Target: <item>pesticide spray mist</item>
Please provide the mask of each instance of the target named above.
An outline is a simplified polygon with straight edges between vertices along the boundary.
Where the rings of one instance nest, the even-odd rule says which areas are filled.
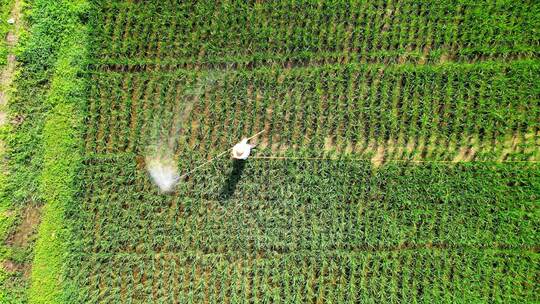
[[[218,75],[212,73],[204,77],[197,80],[194,85],[187,88],[182,96],[183,103],[171,113],[166,113],[162,116],[158,116],[154,117],[152,132],[149,137],[151,143],[147,146],[145,158],[146,168],[152,180],[160,189],[163,193],[172,192],[180,180],[180,176],[175,155],[179,145],[179,138],[190,115],[194,105],[209,85],[213,85],[218,79]]]
[[[157,153],[152,155],[147,155],[146,160],[147,169],[151,177],[155,184],[159,187],[162,192],[171,192],[178,182],[180,177],[174,160],[171,153],[167,153],[161,154]]]

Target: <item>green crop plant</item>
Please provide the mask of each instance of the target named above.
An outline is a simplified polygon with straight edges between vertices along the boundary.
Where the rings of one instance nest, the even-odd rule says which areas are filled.
[[[239,3],[222,4],[216,7],[212,2],[178,4],[171,1],[136,3],[113,1],[101,5],[95,13],[94,26],[99,33],[94,39],[98,62],[145,62],[146,58],[154,60],[158,57],[163,62],[184,64],[188,62],[227,63],[234,59],[242,61],[252,60],[262,65],[267,60],[328,60],[335,62],[344,57],[351,57],[350,53],[345,51],[352,40],[352,48],[362,60],[386,60],[398,63],[401,59],[419,61],[424,52],[438,51],[446,56],[454,56],[462,60],[474,60],[480,56],[503,57],[524,54],[529,56],[537,54],[538,35],[532,30],[538,21],[538,5],[527,1],[516,3],[500,2],[496,4],[467,1],[409,1],[398,3],[384,1],[347,3],[340,1],[320,4],[291,2]],[[159,20],[145,23],[148,17],[159,15]]]
[[[241,73],[226,70],[216,83],[207,85],[200,96],[190,97],[184,94],[191,84],[187,82],[187,78],[204,79],[210,76],[204,72],[198,73],[181,71],[169,72],[106,73],[99,71],[91,74],[92,80],[103,84],[102,90],[90,99],[90,109],[94,114],[90,115],[90,128],[86,136],[93,136],[96,140],[87,140],[87,148],[96,152],[110,152],[145,148],[153,138],[149,130],[156,127],[156,117],[161,118],[159,128],[170,129],[177,122],[168,113],[188,102],[194,105],[188,122],[184,120],[180,135],[190,139],[191,149],[205,151],[210,155],[232,144],[238,137],[266,129],[270,135],[268,149],[275,145],[283,148],[308,147],[313,151],[335,148],[340,152],[353,145],[353,152],[362,153],[374,139],[381,145],[406,145],[416,138],[422,141],[426,150],[429,138],[436,138],[441,143],[460,145],[469,141],[476,134],[482,134],[476,140],[486,154],[511,132],[528,133],[534,132],[536,116],[527,114],[536,111],[534,105],[524,106],[528,91],[535,87],[537,73],[530,73],[531,69],[538,71],[538,63],[533,61],[504,64],[451,65],[443,67],[425,67],[412,69],[408,67],[366,67],[362,65],[332,66],[318,68],[310,71],[303,69],[288,71],[282,76],[276,75],[276,71],[264,69]],[[333,86],[349,87],[353,105],[338,105],[343,93]],[[455,148],[443,152],[447,155],[437,155],[436,159],[452,159],[457,152]],[[335,138],[341,138],[341,147],[330,147],[324,143],[333,143]],[[500,119],[496,112],[504,113],[507,119]],[[230,102],[236,99],[243,100],[241,105]],[[285,132],[279,137],[271,135],[277,132]],[[474,102],[480,94],[483,102]],[[107,119],[108,115],[114,115],[112,122]],[[126,89],[128,84],[134,84],[134,88]],[[484,86],[490,86],[491,90],[487,93]],[[297,102],[306,100],[300,108]],[[183,101],[179,106],[173,103]],[[275,142],[279,139],[288,142]]]
[[[309,274],[302,274],[300,265],[310,257],[332,252],[343,253],[349,259],[348,252],[385,252],[394,248],[415,252],[420,248],[430,254],[430,248],[446,249],[448,253],[474,250],[518,251],[538,242],[535,232],[539,210],[533,202],[538,199],[538,186],[534,181],[539,179],[537,166],[523,165],[393,165],[374,173],[369,163],[360,164],[356,161],[338,161],[319,165],[310,161],[274,162],[262,161],[250,162],[244,172],[246,177],[237,187],[236,194],[223,202],[217,194],[227,175],[226,162],[204,169],[204,173],[180,187],[178,197],[164,197],[149,185],[147,177],[134,166],[133,156],[126,155],[121,158],[87,160],[93,164],[84,179],[90,185],[104,183],[84,196],[86,201],[74,215],[73,222],[88,247],[73,261],[84,261],[91,256],[150,256],[166,254],[222,257],[231,252],[253,259],[252,252],[269,254],[263,261],[282,261],[289,276],[281,285],[291,300],[304,294],[298,286],[304,286]],[[242,298],[243,289],[231,283],[250,276],[233,263],[223,272],[201,276],[198,263],[186,267],[187,282],[181,287],[167,286],[165,294],[179,292],[179,299],[203,296],[209,283],[199,282],[204,278],[224,278],[227,296]],[[438,284],[445,266],[438,263],[428,267],[432,271],[411,279],[412,288],[425,289],[426,284]],[[326,288],[333,298],[347,299],[350,295],[345,287],[334,289],[324,280],[309,288]],[[409,284],[398,279],[392,280],[395,275],[386,270],[378,270],[368,263],[370,271],[378,271],[393,284]],[[455,287],[455,298],[461,290],[472,295],[482,289],[464,285]],[[466,264],[453,268],[454,275],[469,276]],[[424,267],[413,263],[404,267],[415,273]],[[370,294],[373,288],[367,288],[365,297],[383,299],[381,294]],[[145,262],[142,266],[154,275],[153,262]],[[430,296],[437,300],[448,296],[448,291]],[[400,298],[399,292],[384,291],[385,296]],[[342,270],[336,264],[337,270],[323,269],[327,276]],[[80,297],[90,287],[82,284]],[[165,268],[162,276],[176,275]],[[522,181],[519,187],[511,186],[514,180]],[[387,284],[371,280],[366,284]],[[349,282],[349,278],[339,279],[339,273],[337,281]],[[140,205],[140,199],[152,203]],[[180,233],[174,238],[162,236]],[[349,180],[354,180],[359,184],[349,185]],[[391,267],[377,263],[376,267]],[[389,263],[399,263],[390,258]],[[266,190],[259,192],[263,184]],[[122,286],[124,278],[118,278]]]

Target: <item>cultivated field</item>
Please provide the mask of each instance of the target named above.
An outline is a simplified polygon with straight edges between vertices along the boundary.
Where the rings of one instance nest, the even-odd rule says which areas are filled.
[[[341,1],[116,1],[91,1],[89,14],[81,17],[90,29],[86,67],[81,76],[85,82],[82,138],[80,142],[82,165],[77,169],[75,199],[66,205],[69,251],[63,267],[68,303],[534,303],[540,301],[540,233],[540,4],[536,1],[409,0]],[[250,159],[243,164],[221,157],[182,180],[172,194],[162,194],[150,179],[145,167],[148,155],[157,145],[171,152],[182,174],[228,149],[239,140],[264,130]]]
[[[77,287],[74,296],[81,302],[277,303],[434,302],[533,302],[538,299],[538,244],[540,167],[527,161],[538,160],[539,80],[538,42],[539,5],[532,2],[483,3],[445,1],[379,1],[325,4],[290,2],[180,4],[114,1],[100,4],[91,19],[93,31],[84,170],[81,181],[82,201],[73,212],[80,249],[71,260],[70,275]],[[222,158],[183,181],[174,195],[161,195],[144,172],[144,155],[148,145],[173,140],[174,153],[183,172],[230,147],[235,141],[265,129],[253,159],[240,166]]]

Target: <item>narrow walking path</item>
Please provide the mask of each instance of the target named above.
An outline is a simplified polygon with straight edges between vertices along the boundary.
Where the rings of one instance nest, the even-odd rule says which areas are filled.
[[[0,126],[5,125],[7,118],[6,107],[9,97],[8,92],[13,80],[14,75],[17,62],[14,52],[15,47],[18,43],[18,39],[21,23],[21,0],[16,0],[14,3],[13,8],[11,12],[10,17],[14,22],[11,29],[5,38],[5,43],[7,44],[9,51],[6,65],[2,69],[0,73]],[[1,147],[3,152],[3,143],[0,143]],[[1,20],[1,22],[7,22],[7,20]]]

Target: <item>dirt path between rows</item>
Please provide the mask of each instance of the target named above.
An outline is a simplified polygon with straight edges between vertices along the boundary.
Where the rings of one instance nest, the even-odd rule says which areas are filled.
[[[21,0],[15,0],[10,16],[15,22],[5,38],[5,41],[8,47],[9,51],[6,65],[2,69],[0,73],[0,126],[5,125],[7,118],[6,107],[8,100],[8,91],[12,83],[17,62],[14,53],[14,49],[18,42],[18,35],[20,31],[21,21]],[[0,22],[7,22],[7,20],[0,20]],[[1,144],[3,148],[3,143],[1,143]]]

